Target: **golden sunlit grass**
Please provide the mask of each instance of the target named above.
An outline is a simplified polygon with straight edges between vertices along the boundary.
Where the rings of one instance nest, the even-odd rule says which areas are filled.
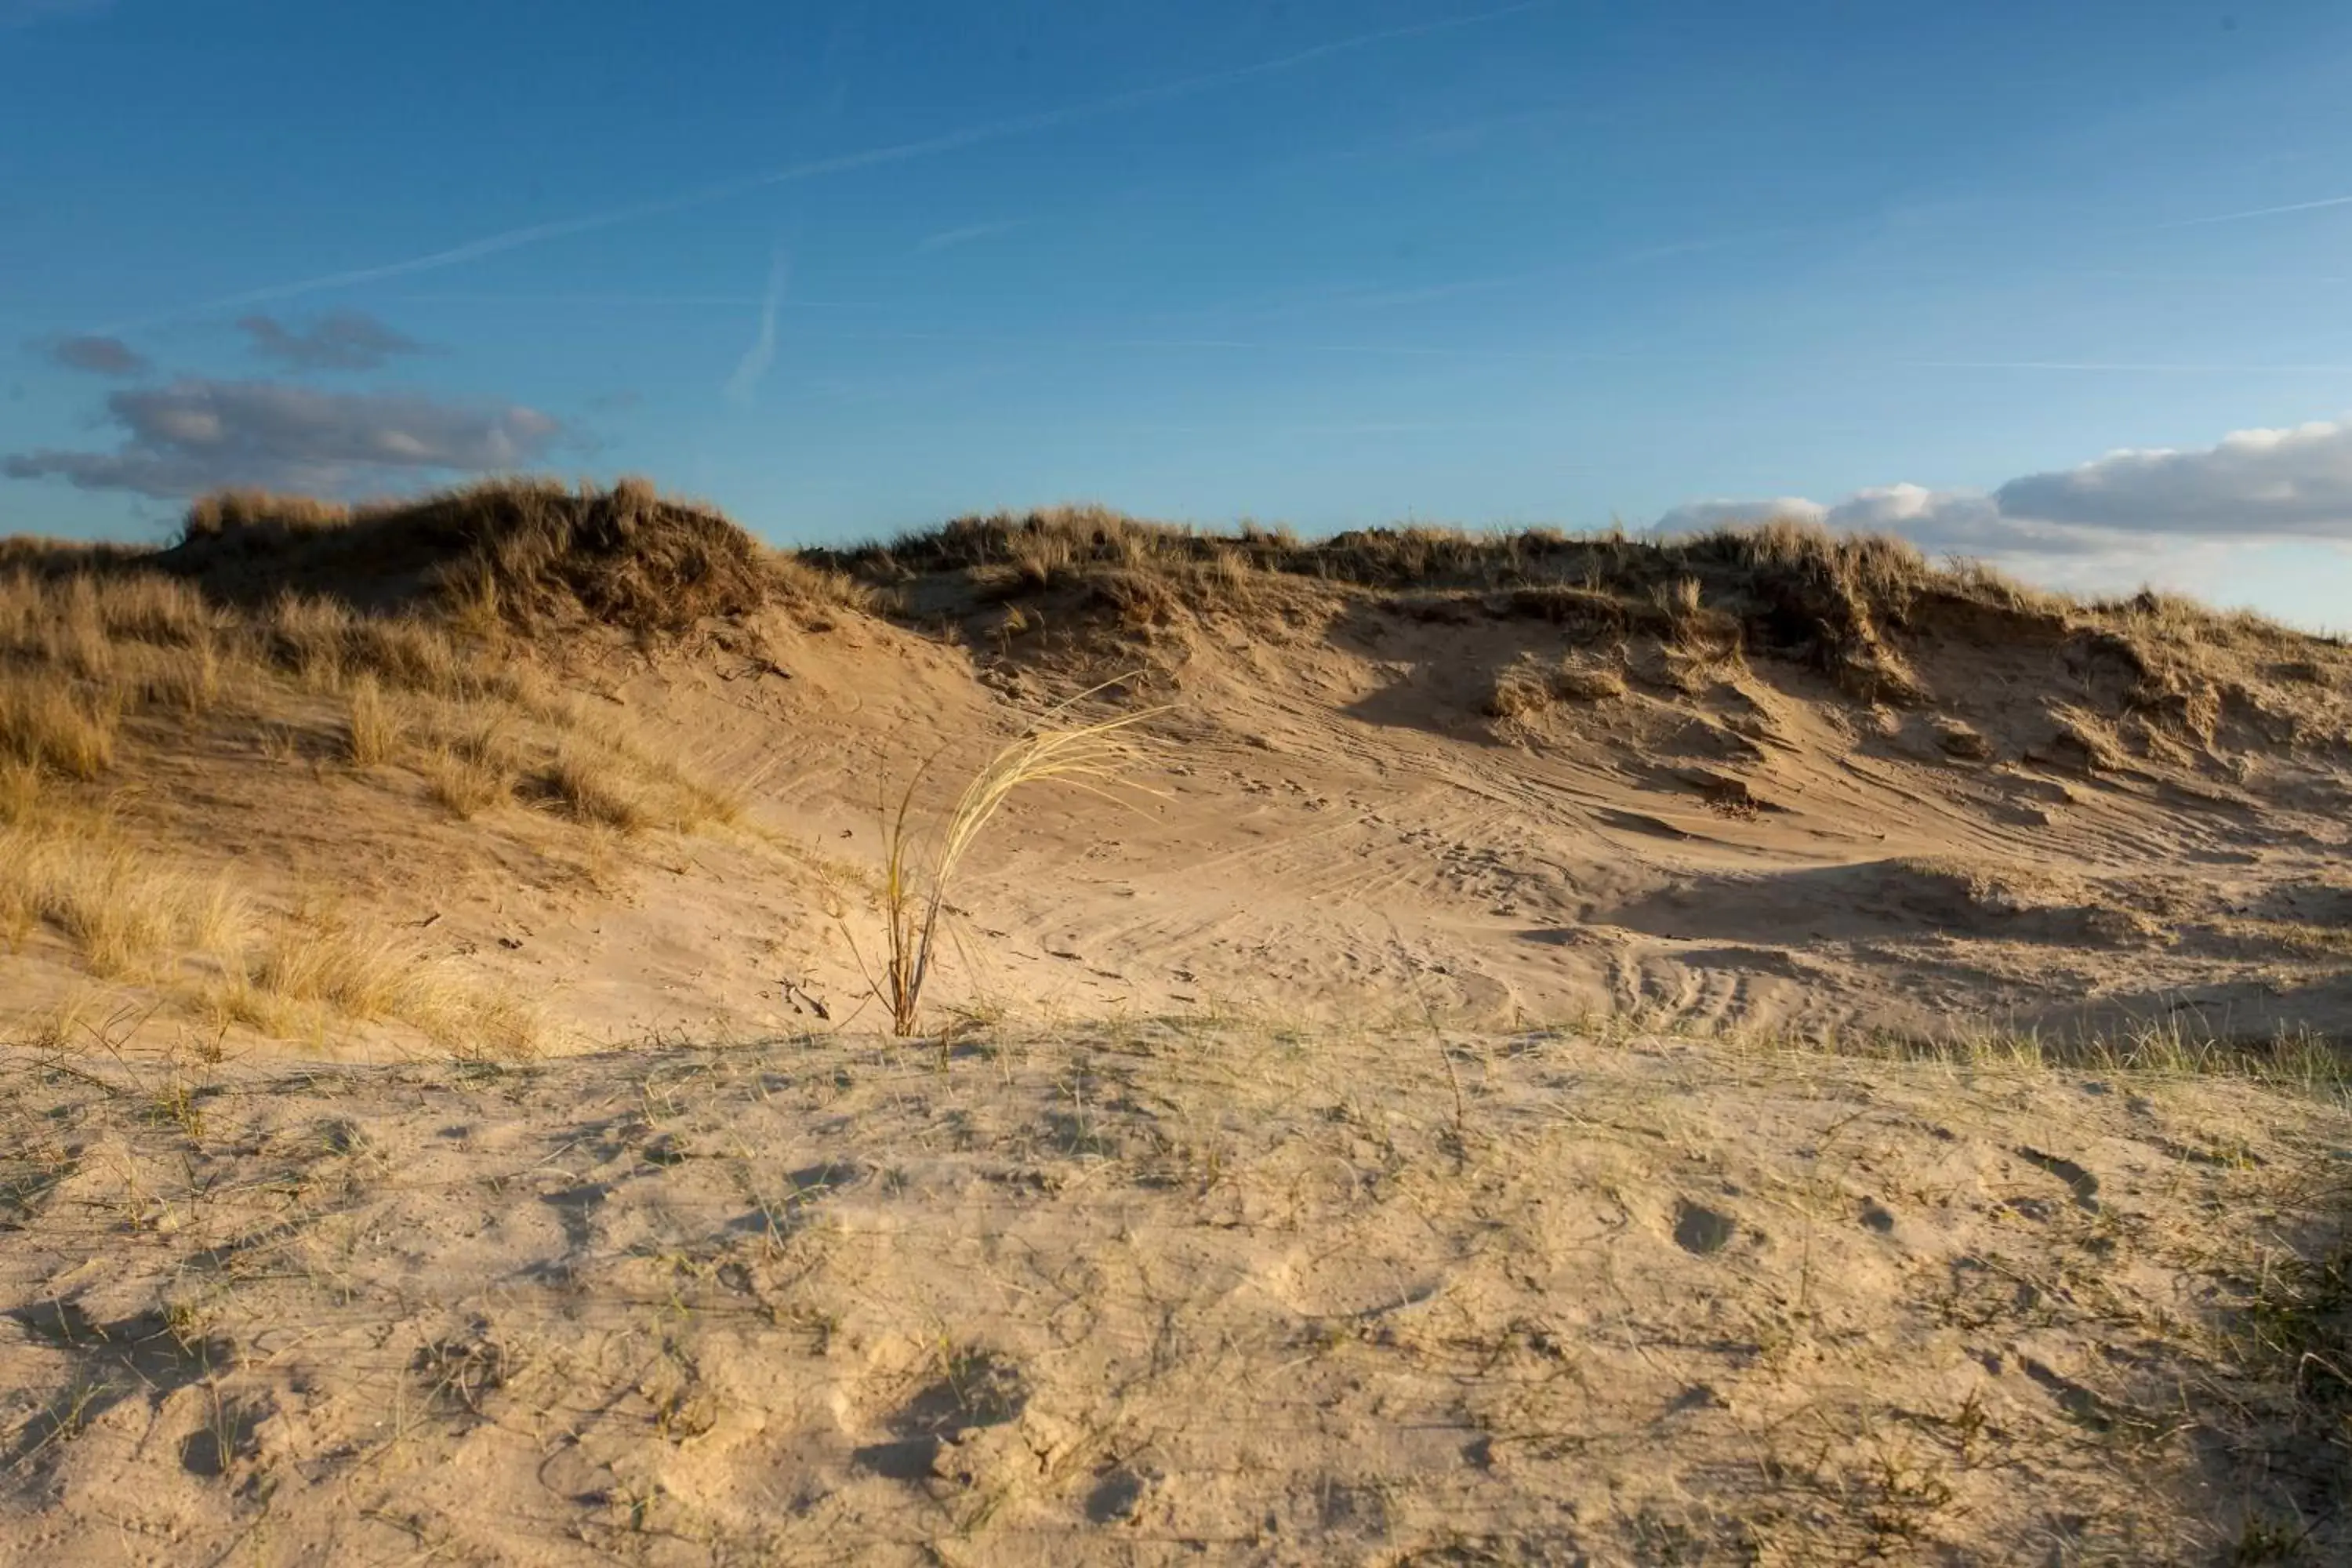
[[[626,833],[640,832],[656,820],[641,786],[610,752],[569,741],[562,745],[541,778],[550,799],[578,822],[607,825]]]
[[[28,820],[37,808],[42,795],[42,778],[39,767],[20,759],[0,760],[0,826],[11,826]]]
[[[254,954],[246,967],[247,977],[258,991],[285,1003],[323,1003],[344,1016],[369,1022],[399,1016],[410,1003],[424,960],[415,950],[379,934],[368,934],[336,921],[296,920],[273,934]]]
[[[345,736],[347,760],[355,767],[374,767],[393,761],[403,750],[405,728],[401,712],[384,694],[373,675],[363,675],[352,682],[348,692]]]
[[[887,956],[880,976],[867,975],[868,987],[890,1012],[893,1032],[905,1037],[918,1029],[921,994],[935,963],[947,896],[965,857],[1009,797],[1023,787],[1052,782],[1106,795],[1121,784],[1139,753],[1131,729],[1158,710],[1087,724],[1059,723],[1091,690],[1055,708],[1023,736],[1003,748],[971,777],[951,809],[935,843],[926,846],[915,819],[915,798],[922,775],[918,773],[886,821],[886,860],[879,898],[886,928]]]
[[[20,826],[0,831],[0,922],[19,933],[35,920],[52,926],[81,952],[93,972],[107,976],[149,973],[183,952],[219,954],[236,951],[250,921],[250,910],[225,881],[156,865],[129,845],[110,840],[102,826],[86,826],[79,833],[52,819],[35,828]]]
[[[80,780],[97,779],[113,762],[120,711],[110,694],[95,694],[53,677],[0,672],[0,757]]]
[[[179,647],[142,649],[132,667],[131,685],[140,705],[164,709],[192,718],[210,710],[220,699],[224,687],[224,664],[215,640],[208,633],[192,644]]]
[[[325,758],[337,755],[398,799],[394,770],[409,770],[437,806],[462,819],[497,808],[526,776],[591,833],[697,828],[738,818],[746,801],[742,783],[716,783],[643,743],[623,721],[588,718],[535,667],[508,621],[478,630],[417,607],[360,610],[309,578],[212,599],[204,584],[124,552],[23,545],[0,557],[0,939],[16,950],[38,928],[53,932],[95,973],[194,1001],[203,1016],[289,1037],[320,1038],[335,1021],[402,1023],[457,1051],[512,1055],[531,1050],[542,1027],[532,1010],[352,920],[273,917],[171,845],[142,842],[124,826],[146,818],[138,789],[120,790],[153,751],[194,745],[288,769],[310,764],[284,787],[307,788]],[[247,495],[201,503],[189,516],[190,548],[223,552],[233,584],[273,552],[350,548],[360,513]],[[511,552],[478,559],[492,600],[513,593]],[[627,500],[656,544],[674,518],[646,491]],[[558,554],[538,559],[537,615],[572,568]],[[583,592],[614,592],[609,574],[639,573],[625,541]],[[559,490],[523,486],[507,499],[562,514]],[[645,604],[664,596],[658,574],[627,579]],[[673,563],[690,573],[699,559],[687,547]],[[814,594],[826,579],[813,567],[803,586]]]
[[[202,992],[202,1009],[217,1023],[239,1024],[281,1038],[320,1037],[329,1019],[407,1024],[438,1044],[468,1055],[513,1058],[534,1054],[543,1028],[536,1011],[502,988],[462,976],[409,940],[386,934],[339,910],[296,911],[237,957],[223,979]]]
[[[426,753],[419,765],[432,797],[459,820],[468,820],[506,802],[511,795],[515,777],[509,771],[445,743]]]
[[[108,575],[83,569],[43,575],[14,568],[0,582],[0,760],[87,782],[111,767],[124,714],[144,712],[203,719],[230,692],[269,757],[290,763],[308,752],[294,691],[339,698],[344,711],[338,749],[354,767],[413,766],[441,803],[466,816],[495,803],[540,756],[551,798],[577,819],[639,830],[662,825],[688,831],[740,818],[749,792],[741,782],[717,783],[643,746],[624,724],[587,721],[576,703],[560,696],[502,626],[495,637],[468,637],[457,626],[407,610],[365,615],[329,594],[280,589],[247,610],[210,605],[197,584],[105,556]],[[377,515],[242,492],[208,500],[192,510],[187,536],[197,543],[253,552],[353,541],[343,532]],[[528,486],[497,493],[531,516],[561,514],[570,492]],[[550,522],[527,526],[538,571],[557,572]],[[643,488],[623,498],[646,518],[668,516]],[[491,599],[505,592],[496,560],[476,562]],[[810,593],[830,579],[820,567],[802,570]],[[656,584],[634,579],[633,592],[650,600]],[[37,784],[19,779],[9,785],[13,800]],[[835,598],[856,599],[844,579]]]
[[[314,689],[331,689],[343,678],[345,638],[353,619],[348,607],[337,601],[289,593],[281,595],[261,618],[259,627],[264,645],[272,659]]]
[[[447,631],[410,616],[361,618],[347,628],[343,641],[343,658],[348,666],[369,673],[392,688],[454,697],[485,683],[484,672],[468,660]]]

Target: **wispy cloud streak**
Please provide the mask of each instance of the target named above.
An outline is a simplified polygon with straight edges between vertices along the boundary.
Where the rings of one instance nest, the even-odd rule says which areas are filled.
[[[1387,44],[1481,25],[1546,7],[1551,0],[1522,0],[1517,4],[1458,16],[1367,32],[1251,64],[1202,73],[1079,103],[983,122],[924,138],[814,159],[635,204],[509,229],[420,255],[242,291],[109,328],[118,331],[450,268],[523,247],[695,209],[774,186],[933,156],[1198,94],[1202,91],[1297,68],[1313,62]]]
[[[1019,220],[1002,220],[966,226],[928,235],[917,241],[913,247],[915,252],[921,254],[956,247],[1011,231],[1020,226]]]
[[[775,354],[778,313],[789,279],[789,258],[780,251],[772,260],[766,291],[761,300],[756,334],[724,386],[725,396],[738,405],[748,405],[772,365]]]
[[[886,329],[868,331],[822,331],[803,334],[809,342],[930,343],[1076,353],[1192,353],[1358,357],[1383,359],[1569,364],[1634,364],[1708,370],[1730,367],[1786,367],[1797,363],[1781,354],[1679,353],[1646,350],[1502,349],[1460,344],[1416,344],[1240,338],[1205,335],[1096,337]],[[2167,362],[1834,358],[1801,362],[1811,369],[1855,373],[1933,370],[2009,374],[2114,374],[2352,375],[2352,364],[2325,363],[2239,363]]]
[[[2348,205],[2352,205],[2352,195],[2347,195],[2266,207],[2179,220],[2158,226],[2161,228],[2177,228],[2232,223]]]

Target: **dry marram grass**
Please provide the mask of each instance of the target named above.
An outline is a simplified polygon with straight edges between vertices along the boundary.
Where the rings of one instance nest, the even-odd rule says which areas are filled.
[[[915,819],[915,796],[923,776],[919,772],[886,820],[886,859],[879,894],[887,949],[881,973],[866,977],[870,991],[889,1011],[893,1031],[903,1037],[918,1032],[923,992],[940,952],[940,918],[959,869],[985,829],[1013,794],[1033,784],[1057,784],[1103,794],[1121,784],[1139,752],[1131,731],[1150,712],[1085,723],[1066,722],[1074,703],[1096,693],[1089,691],[1054,710],[1024,734],[998,751],[967,783],[932,843],[926,843]]]
[[[11,673],[0,676],[0,755],[17,763],[84,780],[99,778],[112,763],[120,712],[104,695],[94,695],[57,679]]]
[[[345,735],[347,761],[358,768],[374,767],[390,762],[402,751],[404,727],[400,711],[385,696],[373,675],[363,675],[351,684],[348,694]]]
[[[707,574],[730,559],[755,578],[773,563],[708,514],[677,509],[638,486],[601,500],[524,484],[467,493],[424,519],[245,493],[212,498],[192,508],[180,546],[155,553],[12,542],[0,556],[0,826],[12,835],[0,880],[0,932],[17,947],[36,927],[52,930],[93,972],[162,986],[169,994],[205,991],[208,1014],[275,1033],[316,1037],[326,1023],[394,1019],[467,1049],[526,1050],[541,1027],[526,1011],[433,976],[422,954],[352,933],[302,934],[235,900],[180,847],[120,832],[110,814],[152,819],[140,792],[113,789],[161,752],[224,742],[278,768],[332,754],[393,785],[386,770],[407,769],[438,806],[463,819],[494,809],[530,774],[565,812],[596,826],[699,828],[740,817],[746,789],[708,781],[609,721],[588,725],[509,635],[515,615],[469,626],[461,573],[421,569],[409,595],[373,596],[368,577],[414,544],[432,554],[478,524],[473,575],[532,624],[563,614],[550,595],[567,586],[617,615],[661,614],[659,630],[679,626],[676,574]],[[789,593],[857,602],[862,592],[812,566],[793,575]],[[308,570],[314,552],[336,571]]]

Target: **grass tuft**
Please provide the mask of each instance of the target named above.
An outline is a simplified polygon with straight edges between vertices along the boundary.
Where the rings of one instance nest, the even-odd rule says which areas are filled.
[[[373,675],[363,674],[351,684],[345,729],[346,759],[354,766],[364,768],[381,765],[393,760],[401,749],[404,728],[398,708],[384,695]]]
[[[50,770],[69,777],[86,780],[100,776],[113,763],[119,710],[110,698],[66,684],[62,679],[0,673],[0,758]]]
[[[1591,661],[1573,655],[1549,666],[1526,656],[1497,672],[1484,709],[1492,717],[1526,721],[1564,701],[1596,703],[1624,696],[1628,689],[1622,674],[1612,665]]]
[[[1011,795],[1031,784],[1057,783],[1108,795],[1139,755],[1130,731],[1160,709],[1087,724],[1056,723],[1075,704],[1104,689],[1097,687],[1055,707],[1027,732],[998,752],[969,782],[950,814],[937,843],[926,857],[913,822],[913,803],[921,774],[910,782],[886,824],[887,857],[880,898],[886,923],[887,960],[880,977],[868,976],[868,987],[889,1010],[895,1034],[910,1037],[918,1028],[921,995],[934,962],[947,894],[965,857]]]
[[[331,689],[342,680],[346,640],[353,618],[351,610],[339,600],[288,593],[281,595],[264,615],[262,632],[275,661],[315,689]]]
[[[457,747],[445,743],[427,752],[422,766],[430,796],[461,821],[470,819],[504,803],[512,795],[513,774],[496,763],[470,756]]]
[[[423,962],[413,950],[390,939],[361,932],[339,922],[299,921],[278,932],[257,951],[245,970],[253,990],[280,1004],[320,1003],[351,1018],[370,1022],[398,1016],[415,1004]]]
[[[37,767],[24,760],[13,758],[0,763],[0,827],[28,822],[39,807],[42,795],[42,773]]]
[[[574,820],[590,824],[603,824],[627,833],[640,832],[652,826],[656,818],[638,782],[614,754],[574,740],[565,742],[541,777],[546,795]]]
[[[162,958],[188,951],[225,955],[237,950],[250,919],[246,904],[221,879],[207,879],[154,863],[152,858],[124,845],[16,827],[0,831],[0,907],[12,925],[32,919],[47,922],[78,948],[94,973],[110,976],[146,973]]]

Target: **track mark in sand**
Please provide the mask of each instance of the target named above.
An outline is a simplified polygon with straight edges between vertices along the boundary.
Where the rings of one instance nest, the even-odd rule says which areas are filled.
[[[1603,826],[1653,837],[1664,837],[1677,840],[1688,840],[1703,837],[1651,814],[1633,812],[1612,806],[1597,806],[1593,815]]]
[[[1737,1223],[1729,1216],[1713,1209],[1678,1200],[1674,1237],[1676,1244],[1687,1252],[1700,1257],[1714,1254],[1728,1244],[1738,1230]]]
[[[75,1300],[43,1301],[6,1312],[34,1341],[69,1356],[76,1370],[65,1391],[19,1426],[0,1458],[9,1470],[26,1465],[71,1432],[125,1400],[142,1394],[159,1405],[172,1394],[236,1366],[237,1348],[227,1337],[205,1334],[166,1309],[161,1308],[100,1323]]]
[[[2097,1178],[2074,1162],[2021,1144],[2015,1151],[2019,1156],[2065,1183],[2073,1192],[2076,1205],[2091,1213],[2098,1213],[2101,1206],[2097,1195],[2100,1186]]]
[[[1361,825],[1364,819],[1362,814],[1353,814],[1286,837],[1279,841],[1278,852],[1289,854]],[[1194,875],[1218,870],[1234,864],[1262,861],[1267,855],[1267,846],[1261,844],[1250,844],[1192,862],[1189,870]]]
[[[930,1479],[943,1449],[981,1428],[1002,1426],[1018,1419],[1027,1406],[1028,1389],[1017,1365],[992,1353],[963,1352],[949,1359],[939,1378],[923,1387],[889,1416],[886,1424],[890,1438],[854,1448],[851,1458],[856,1466],[889,1479],[912,1482]]]
[[[794,1170],[784,1176],[782,1196],[772,1203],[754,1194],[754,1207],[728,1223],[729,1231],[761,1236],[774,1243],[793,1235],[807,1223],[809,1210],[837,1192],[863,1181],[872,1173],[870,1168],[855,1163],[828,1162]]]

